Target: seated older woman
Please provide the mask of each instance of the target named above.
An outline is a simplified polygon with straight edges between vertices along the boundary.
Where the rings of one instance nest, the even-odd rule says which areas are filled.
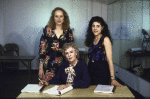
[[[62,53],[65,58],[66,56],[67,61],[62,63],[58,72],[57,75],[47,82],[42,80],[45,85],[52,84],[63,84],[58,87],[58,91],[59,90],[66,88],[70,86],[73,86],[73,88],[85,88],[89,87],[90,82],[90,78],[88,72],[87,64],[82,61],[84,60],[80,59],[79,58],[79,51],[77,47],[74,43],[65,43],[63,47]],[[41,82],[38,83],[41,84]]]

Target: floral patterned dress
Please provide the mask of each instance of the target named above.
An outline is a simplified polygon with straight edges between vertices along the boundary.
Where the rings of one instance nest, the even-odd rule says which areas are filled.
[[[89,60],[88,67],[89,74],[91,78],[91,83],[89,84],[94,85],[100,84],[109,85],[110,83],[110,75],[109,66],[106,58],[106,54],[104,44],[104,38],[106,37],[102,36],[99,41],[97,45],[95,45],[93,44],[89,49],[88,56]]]
[[[63,32],[60,36],[61,37],[57,38],[56,34],[55,34],[53,29],[46,27],[45,27],[43,31],[43,33],[40,40],[40,44],[39,57],[39,61],[40,59],[43,63],[43,68],[45,73],[49,75],[47,78],[47,76],[43,76],[46,77],[42,79],[46,79],[49,80],[54,76],[56,76],[54,75],[58,73],[57,72],[59,68],[59,67],[63,61],[64,59],[62,54],[62,50],[63,44],[68,43],[74,41],[73,34],[71,29],[65,30]]]

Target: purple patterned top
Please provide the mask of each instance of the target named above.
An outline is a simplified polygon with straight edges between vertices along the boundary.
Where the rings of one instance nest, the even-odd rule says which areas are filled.
[[[106,37],[102,36],[99,41],[97,45],[92,44],[92,45],[89,49],[88,56],[89,60],[93,62],[93,61],[97,61],[101,60],[102,61],[106,61],[106,54],[104,44],[104,38]]]

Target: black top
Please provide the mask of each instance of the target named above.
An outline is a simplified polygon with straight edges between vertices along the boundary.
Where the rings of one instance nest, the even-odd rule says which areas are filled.
[[[89,84],[93,85],[102,84],[106,85],[110,84],[110,74],[109,67],[106,57],[106,53],[104,45],[104,38],[106,37],[102,36],[99,41],[97,45],[95,45],[93,44],[89,49],[88,56],[89,60],[88,67],[89,74],[91,78],[91,83]]]
[[[73,82],[73,87],[76,88],[85,88],[89,87],[90,82],[90,78],[88,72],[87,64],[82,61],[84,60],[80,59],[76,65],[73,69],[74,69],[76,77],[75,75]],[[65,68],[69,67],[69,62],[63,62],[61,65],[59,70],[56,76],[52,78],[49,82],[51,84],[65,84],[67,83],[67,79],[68,75],[65,71]]]

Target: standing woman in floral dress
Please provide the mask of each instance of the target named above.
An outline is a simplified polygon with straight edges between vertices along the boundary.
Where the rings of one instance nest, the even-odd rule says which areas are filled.
[[[39,60],[40,61],[39,70],[39,78],[43,79],[48,81],[49,80],[57,74],[58,69],[59,71],[59,66],[60,66],[64,59],[62,54],[62,50],[63,44],[68,43],[74,41],[73,36],[72,30],[70,28],[70,23],[69,18],[67,12],[63,9],[58,7],[53,10],[49,21],[45,28],[43,29],[43,33],[40,40]]]

